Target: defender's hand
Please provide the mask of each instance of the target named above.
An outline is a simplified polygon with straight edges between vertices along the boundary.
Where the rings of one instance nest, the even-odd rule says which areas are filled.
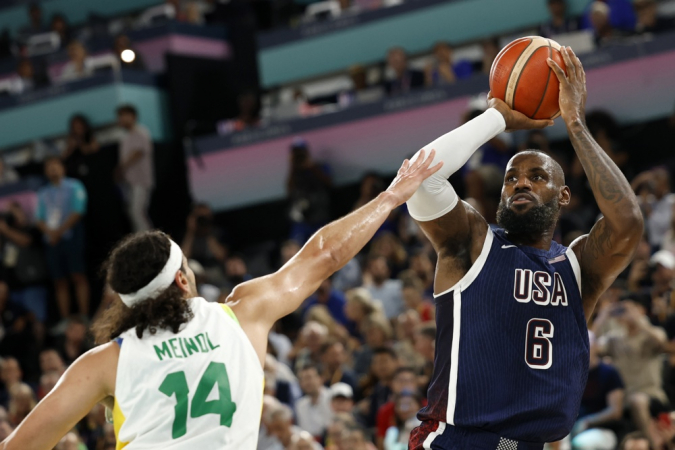
[[[438,171],[443,165],[442,161],[430,168],[430,166],[435,156],[435,150],[431,150],[429,156],[425,159],[425,152],[422,148],[416,160],[411,163],[407,158],[403,163],[396,176],[386,191],[392,195],[395,200],[397,206],[401,205],[411,197],[419,187],[423,181]]]
[[[488,106],[495,109],[503,115],[506,125],[505,131],[509,132],[517,130],[540,129],[553,125],[553,121],[548,119],[544,120],[534,120],[521,113],[510,108],[504,101],[492,97],[491,92],[488,92]]]
[[[561,114],[566,123],[570,124],[575,121],[585,121],[585,106],[587,94],[586,87],[586,76],[582,65],[579,59],[574,53],[570,47],[562,47],[561,52],[566,68],[567,74],[558,66],[556,62],[549,58],[547,62],[557,77],[560,84],[559,102]]]

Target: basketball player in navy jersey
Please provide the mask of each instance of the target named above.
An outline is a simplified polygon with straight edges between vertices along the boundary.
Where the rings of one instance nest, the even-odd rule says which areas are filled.
[[[459,201],[447,178],[462,166],[477,148],[504,130],[518,129],[518,117],[501,101],[491,98],[487,112],[426,146],[437,150],[434,161],[444,162],[442,169],[424,182],[407,203],[410,214],[416,219],[438,252],[434,294],[437,311],[437,339],[434,372],[428,394],[429,404],[417,416],[424,422],[410,435],[411,450],[541,450],[544,443],[559,440],[569,433],[575,421],[586,382],[589,363],[589,344],[586,324],[595,307],[597,299],[629,263],[642,234],[643,222],[636,198],[621,171],[593,139],[583,120],[586,96],[585,75],[582,64],[570,48],[562,48],[567,74],[549,58],[548,63],[560,82],[560,110],[570,138],[603,216],[590,231],[567,248],[551,240],[562,208],[569,204],[571,195],[560,166],[546,154],[536,151],[523,151],[512,158],[507,167],[497,214],[498,227],[490,226],[480,214],[465,202]]]

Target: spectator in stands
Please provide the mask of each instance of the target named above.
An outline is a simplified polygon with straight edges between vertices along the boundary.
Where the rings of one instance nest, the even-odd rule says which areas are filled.
[[[355,391],[358,387],[356,376],[353,371],[346,366],[346,357],[344,345],[339,340],[331,340],[322,345],[320,351],[321,364],[323,369],[321,375],[325,386],[329,387],[337,383],[346,383]]]
[[[244,130],[249,128],[256,127],[261,125],[260,115],[260,100],[258,94],[253,90],[248,89],[241,92],[237,98],[238,110],[238,114],[235,118],[219,122],[217,125],[218,133],[223,135]]]
[[[465,60],[453,61],[453,48],[446,42],[441,41],[436,43],[433,47],[433,56],[436,59],[425,67],[425,84],[428,86],[435,86],[453,84],[458,80],[469,78],[473,72],[472,64]]]
[[[87,332],[87,322],[80,317],[72,316],[67,321],[64,335],[59,338],[56,348],[60,355],[69,366],[73,362],[89,349],[88,342],[86,338]]]
[[[382,98],[384,94],[381,86],[370,86],[368,82],[368,76],[365,68],[360,65],[354,65],[349,68],[349,74],[351,81],[351,88],[340,92],[337,97],[337,103],[342,107],[346,107],[355,104],[361,104],[376,101]]]
[[[379,256],[375,255],[368,258],[366,269],[364,276],[364,286],[370,293],[373,298],[381,301],[387,318],[392,319],[402,312],[403,308],[402,288],[402,284],[401,280],[390,279],[391,272],[387,260],[384,256]]]
[[[37,395],[37,400],[39,401],[43,399],[54,388],[62,375],[55,371],[49,371],[42,374],[40,378],[38,390]]]
[[[377,413],[376,424],[376,443],[379,449],[384,448],[384,441],[388,428],[397,426],[395,397],[405,392],[413,393],[418,391],[417,384],[417,378],[414,369],[410,367],[400,367],[394,374],[391,385],[392,393],[391,399],[380,407]]]
[[[433,371],[435,354],[436,332],[436,327],[435,323],[425,323],[420,325],[415,332],[414,337],[414,347],[424,360],[424,366],[419,370],[418,377],[418,385],[421,392],[427,392]]]
[[[66,148],[62,156],[66,168],[66,172],[68,176],[81,180],[86,186],[91,183],[90,177],[95,176],[90,167],[90,158],[87,157],[99,151],[100,146],[94,135],[92,128],[88,119],[83,114],[76,114],[69,120],[69,127],[68,136],[66,142]]]
[[[46,348],[40,352],[39,359],[40,371],[43,373],[51,372],[52,371],[57,373],[61,375],[65,372],[66,368],[65,364],[63,360],[57,350],[52,348]]]
[[[18,34],[20,42],[25,43],[31,36],[48,31],[48,28],[44,25],[42,11],[40,4],[37,2],[31,2],[28,7],[29,24],[20,29]]]
[[[380,314],[370,314],[361,326],[361,330],[364,336],[364,344],[355,350],[353,356],[353,366],[354,370],[359,377],[366,375],[369,371],[371,367],[374,350],[388,345],[392,337],[392,331],[390,323],[387,318]]]
[[[135,51],[128,36],[124,34],[116,35],[113,45],[113,51],[119,56],[122,63],[122,69],[146,70],[146,66],[143,57],[139,52]],[[133,52],[133,58],[123,57],[122,54],[125,50],[129,50]]]
[[[2,383],[2,388],[0,391],[0,406],[7,408],[10,401],[10,395],[12,388],[22,382],[23,373],[17,359],[13,357],[5,357],[0,360],[0,380]]]
[[[346,383],[339,382],[330,386],[331,402],[331,408],[334,414],[346,413],[351,415],[354,405],[353,387]]]
[[[332,287],[331,278],[323,281],[315,293],[304,302],[303,307],[305,315],[311,307],[318,304],[326,306],[333,318],[339,323],[345,326],[349,324],[344,312],[346,301],[344,294],[340,291]]]
[[[148,213],[152,191],[155,183],[154,176],[154,149],[149,130],[138,122],[138,114],[136,108],[131,105],[122,105],[117,110],[118,125],[127,132],[120,142],[119,153],[120,164],[117,170],[118,178],[123,181],[126,193],[128,213],[132,223],[132,227],[135,232],[148,230],[152,228]]]
[[[594,34],[595,44],[600,47],[615,43],[625,36],[627,32],[623,31],[619,28],[614,27],[610,19],[610,6],[606,3],[599,1],[594,1],[591,6],[590,11],[590,21]]]
[[[331,400],[331,391],[323,385],[320,372],[317,366],[306,366],[300,370],[298,376],[302,390],[305,395],[296,402],[296,407],[297,423],[300,428],[307,431],[313,436],[318,439],[322,437],[330,423],[332,419]]]
[[[620,30],[625,33],[631,33],[635,30],[636,22],[636,17],[631,0],[603,0],[599,2],[608,5],[608,10],[609,20],[612,28]],[[590,2],[581,20],[581,25],[583,29],[588,29],[592,28],[592,15],[597,2]]]
[[[7,284],[10,290],[10,298],[13,303],[22,307],[34,314],[39,324],[47,321],[47,291],[43,284],[47,279],[47,269],[45,262],[40,230],[30,224],[27,216],[21,205],[16,202],[11,202],[6,217],[0,220],[0,235],[2,239],[2,254],[4,255],[2,263],[2,278]]]
[[[649,440],[644,433],[638,431],[629,434],[625,436],[619,447],[619,450],[652,450]]]
[[[58,33],[60,40],[60,47],[62,48],[67,47],[71,40],[71,32],[70,27],[66,19],[62,14],[57,13],[52,16],[50,28],[52,32]]]
[[[673,216],[673,208],[675,205],[675,194],[671,193],[669,172],[664,168],[658,166],[657,168],[641,173],[633,179],[632,186],[638,195],[645,219],[646,230],[649,242],[654,250],[660,247],[667,232],[670,228]]]
[[[62,438],[59,442],[55,448],[55,450],[80,450],[80,445],[83,444],[79,436],[75,431],[71,431]]]
[[[618,371],[612,366],[602,361],[598,354],[598,347],[593,333],[589,331],[590,351],[590,367],[587,384],[582,398],[579,416],[572,432],[573,439],[572,443],[573,447],[582,450],[588,449],[601,450],[613,450],[617,444],[617,437],[615,432],[623,415],[624,401],[624,389],[623,382]]]
[[[240,284],[251,279],[253,277],[248,273],[248,269],[245,260],[241,254],[232,254],[226,258],[224,266],[225,270],[225,282],[223,286],[226,290],[231,290],[239,284]]]
[[[668,410],[668,400],[662,386],[662,360],[660,356],[663,351],[667,338],[663,329],[650,324],[643,307],[629,300],[625,300],[614,306],[609,315],[616,318],[622,329],[609,332],[599,340],[599,351],[611,357],[625,384],[626,400],[631,412],[631,417],[638,428],[653,440],[654,436],[650,428],[650,412],[655,415]]]
[[[14,427],[11,424],[7,418],[4,418],[0,419],[0,442],[5,440],[13,431]]]
[[[580,26],[578,18],[572,17],[567,17],[566,12],[567,6],[565,0],[548,0],[548,7],[551,18],[548,22],[544,23],[539,26],[538,33],[541,36],[549,38],[553,37],[559,34],[570,33],[578,30]]]
[[[347,428],[345,435],[343,439],[343,446],[339,450],[376,450],[372,443],[366,440],[365,432],[362,428],[358,427],[353,427],[348,429]]]
[[[352,335],[360,339],[365,332],[365,326],[367,321],[372,314],[383,314],[381,302],[373,299],[370,291],[362,287],[354,288],[346,292],[345,316],[356,325],[352,328]]]
[[[330,190],[332,186],[330,171],[327,165],[315,162],[311,157],[307,142],[301,138],[295,138],[291,144],[290,165],[286,186],[290,209],[289,215],[292,223],[291,238],[302,244],[306,242],[308,238],[322,226],[330,220]]]
[[[221,229],[214,224],[213,212],[207,204],[203,203],[198,203],[194,207],[187,219],[186,233],[183,239],[181,247],[186,258],[195,260],[201,264],[205,272],[205,277],[208,282],[215,284],[221,284],[225,281],[223,267],[227,254],[227,248],[221,243],[224,237]]]
[[[410,277],[403,281],[403,287],[402,294],[406,308],[416,311],[419,315],[422,322],[429,322],[435,320],[435,309],[433,303],[427,300],[424,296],[424,286],[422,281],[416,277]]]
[[[474,66],[474,72],[481,72],[485,74],[489,74],[494,60],[501,49],[498,37],[491,37],[481,41],[482,57]]]
[[[385,91],[387,95],[397,95],[406,93],[417,88],[423,87],[425,81],[423,72],[408,68],[407,54],[404,49],[400,47],[392,47],[387,54],[387,61],[388,67],[392,69],[395,78],[385,81],[384,85]]]
[[[391,348],[381,347],[373,350],[373,357],[371,367],[370,379],[365,380],[363,387],[364,392],[370,392],[368,396],[360,403],[360,408],[364,422],[367,427],[374,427],[376,424],[377,413],[383,405],[389,401],[392,391],[392,381],[399,366],[397,355]]]
[[[423,292],[423,296],[430,299],[433,298],[434,289],[433,291],[434,279],[435,265],[430,256],[430,252],[422,247],[413,252],[409,259],[409,270],[402,272],[399,276],[403,281],[416,278],[422,282]],[[426,315],[423,315],[422,319],[426,321]]]
[[[579,30],[579,23],[576,18],[567,16],[566,0],[549,0],[547,1],[550,18],[548,21],[540,25],[538,29],[538,35],[549,38],[554,37],[555,35],[573,32]]]
[[[420,396],[414,391],[405,390],[394,397],[396,425],[389,428],[386,433],[384,441],[384,450],[407,450],[410,434],[413,429],[422,423],[416,416],[422,404]]]
[[[293,436],[291,440],[291,444],[286,448],[289,450],[323,450],[323,448],[315,439],[311,434],[303,430],[297,434]]]
[[[308,321],[300,330],[298,339],[294,343],[294,347],[289,355],[290,359],[296,358],[294,365],[296,372],[306,366],[320,364],[320,352],[321,346],[328,340],[328,331],[327,327],[317,322],[312,321]]]
[[[38,205],[36,214],[37,226],[43,234],[46,245],[46,259],[55,288],[55,294],[61,319],[70,317],[70,294],[68,278],[72,280],[75,290],[79,314],[87,316],[89,312],[89,284],[86,274],[84,256],[84,228],[81,220],[86,212],[87,200],[87,192],[80,181],[65,177],[65,169],[59,157],[53,156],[45,159],[44,168],[49,184],[38,191]]]
[[[405,248],[400,240],[394,232],[380,229],[372,241],[370,248],[369,256],[383,256],[387,260],[391,273],[391,278],[396,278],[408,265],[408,256]]]
[[[19,180],[19,175],[11,166],[7,165],[2,157],[0,157],[0,185],[15,183]]]
[[[94,74],[94,70],[91,61],[83,44],[80,41],[74,40],[68,44],[67,49],[69,58],[69,62],[62,69],[59,80],[61,82],[66,82],[88,77]]]
[[[24,58],[19,61],[17,67],[17,77],[12,90],[13,94],[21,94],[45,87],[49,85],[49,78],[41,71],[36,70],[31,59]]]
[[[376,172],[368,172],[361,178],[360,187],[360,193],[359,197],[352,208],[353,211],[363,206],[371,201],[385,189],[385,185],[381,177]]]
[[[34,392],[28,384],[19,382],[13,385],[9,390],[10,396],[8,408],[8,417],[10,421],[14,426],[18,426],[25,418],[36,406],[36,401]]]
[[[20,364],[26,374],[32,378],[36,375],[35,359],[37,355],[38,338],[43,336],[37,331],[42,327],[37,322],[34,314],[20,304],[9,301],[9,291],[5,282],[0,282],[0,333],[4,334],[0,342],[0,354],[8,358],[10,363],[4,366],[8,371],[11,385],[11,374],[21,376]],[[7,405],[8,392],[0,389],[0,405]],[[12,362],[11,354],[20,360]]]

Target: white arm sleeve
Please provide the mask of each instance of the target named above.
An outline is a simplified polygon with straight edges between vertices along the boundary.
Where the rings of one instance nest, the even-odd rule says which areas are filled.
[[[484,113],[456,129],[440,137],[424,147],[426,153],[435,148],[436,154],[432,166],[440,161],[444,163],[442,168],[432,176],[425,180],[415,193],[407,202],[408,211],[413,218],[418,221],[430,221],[445,215],[457,205],[458,197],[447,179],[463,166],[477,149],[500,133],[505,130],[505,122],[503,116],[496,109],[489,108]],[[414,161],[418,156],[419,152],[410,160]]]

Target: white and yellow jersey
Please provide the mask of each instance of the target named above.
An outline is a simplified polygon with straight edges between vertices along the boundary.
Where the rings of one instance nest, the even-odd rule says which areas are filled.
[[[233,312],[225,305],[207,302],[200,297],[189,300],[194,316],[177,334],[167,330],[158,330],[154,335],[145,330],[142,339],[138,338],[134,328],[125,332],[119,338],[120,352],[117,373],[113,415],[118,449],[209,450],[252,450],[256,448],[262,406],[264,375],[258,358],[251,343],[241,328]]]

